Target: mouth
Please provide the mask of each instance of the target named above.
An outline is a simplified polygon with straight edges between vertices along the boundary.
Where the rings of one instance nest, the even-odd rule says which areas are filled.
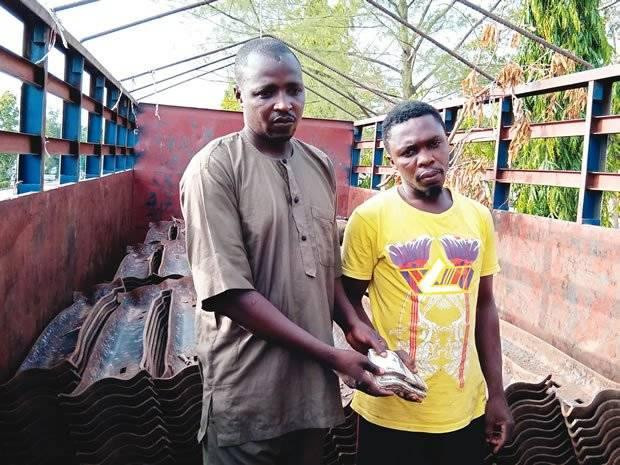
[[[439,177],[443,174],[443,170],[439,169],[430,169],[421,173],[417,176],[418,180],[429,181]]]
[[[278,117],[272,120],[272,124],[277,125],[281,125],[283,126],[295,124],[296,118],[289,116],[285,116],[287,117]]]

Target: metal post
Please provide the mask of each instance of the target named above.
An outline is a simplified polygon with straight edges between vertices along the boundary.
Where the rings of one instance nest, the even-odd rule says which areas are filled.
[[[117,132],[116,123],[112,121],[106,120],[105,125],[105,131],[104,138],[105,144],[116,145],[117,137]],[[107,174],[114,173],[116,164],[115,155],[116,153],[114,148],[112,155],[105,155],[103,162],[103,175]],[[119,95],[119,90],[114,87],[109,87],[108,90],[106,106],[111,109],[117,102]]]
[[[360,142],[361,140],[363,129],[361,126],[354,126],[353,137],[353,147],[351,153],[351,168],[350,185],[358,188],[359,182],[359,174],[353,171],[355,167],[359,164],[361,156],[361,149],[355,147],[355,143]]]
[[[382,122],[378,122],[374,124],[374,149],[372,163],[372,168],[371,189],[376,190],[381,182],[381,174],[375,174],[375,167],[381,166],[383,162],[383,157],[384,149],[379,147],[378,141],[382,139]]]
[[[503,97],[500,101],[498,120],[498,127],[496,139],[495,154],[494,178],[493,208],[500,210],[509,210],[509,200],[510,184],[506,183],[501,183],[497,181],[499,169],[508,168],[509,155],[508,151],[510,142],[509,140],[502,140],[502,127],[513,125],[513,118],[512,97]]]
[[[18,194],[37,191],[41,191],[43,187],[43,156],[45,140],[45,111],[46,101],[45,90],[47,79],[47,60],[42,64],[43,78],[43,87],[23,83],[20,110],[20,132],[25,133],[40,135],[40,141],[37,153],[27,154],[20,154],[18,158],[18,167],[17,190]],[[46,52],[46,37],[50,29],[43,22],[37,22],[33,24],[26,24],[24,34],[24,56],[34,63],[44,57]]]
[[[165,12],[152,16],[135,21],[110,29],[87,36],[81,39],[81,43],[107,35],[139,25],[165,17],[205,5],[212,3],[218,0],[206,0],[181,7]]]
[[[122,124],[117,124],[117,138],[116,145],[122,147],[127,147],[127,135],[128,129]],[[116,154],[116,162],[115,171],[122,171],[126,169],[126,153]],[[127,117],[128,111],[128,102],[125,97],[121,97],[119,104],[118,114],[121,116]]]
[[[585,127],[579,195],[577,222],[584,224],[600,225],[601,211],[602,191],[595,191],[587,189],[588,172],[604,171],[605,166],[608,138],[607,134],[598,135],[592,134],[594,117],[610,114],[613,81],[590,81],[588,85],[588,98],[586,112]]]
[[[136,144],[136,129],[128,128],[127,141],[127,147],[133,149]],[[126,169],[133,169],[135,164],[135,153],[127,155],[127,160]],[[129,122],[135,124],[135,113],[130,109],[128,116]]]
[[[75,154],[67,155],[69,154],[61,155],[60,160],[60,183],[65,184],[79,181],[80,167],[80,154],[79,147],[81,127],[81,91],[84,63],[84,58],[77,53],[69,52],[66,57],[65,70],[65,81],[74,87],[80,90],[80,97],[78,103],[63,101],[63,114],[62,137],[64,139],[75,141]]]
[[[67,10],[88,4],[93,3],[100,0],[79,0],[81,1],[76,1],[65,4],[53,8],[50,10],[56,13],[62,11]]]
[[[105,83],[105,77],[102,75],[93,75],[91,82],[90,96],[96,101],[101,103],[100,113],[89,113],[87,141],[91,143],[98,144],[102,144],[102,136],[103,122],[102,111]],[[86,179],[95,178],[101,176],[101,152],[99,146],[99,152],[95,155],[86,157]]]
[[[451,133],[454,128],[457,119],[459,107],[454,107],[452,108],[446,108],[444,112],[444,123],[447,133]]]

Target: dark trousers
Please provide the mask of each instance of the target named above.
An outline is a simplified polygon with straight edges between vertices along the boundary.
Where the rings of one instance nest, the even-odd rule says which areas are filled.
[[[381,464],[398,465],[482,465],[488,452],[484,430],[484,416],[474,420],[467,426],[462,429],[448,433],[425,433],[401,431],[382,427],[371,423],[359,416],[358,429],[358,448],[356,465],[377,465]]]

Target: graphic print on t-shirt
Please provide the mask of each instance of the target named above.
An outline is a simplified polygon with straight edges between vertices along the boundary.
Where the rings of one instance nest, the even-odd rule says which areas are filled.
[[[393,265],[398,269],[410,288],[410,292],[404,296],[400,312],[398,327],[392,331],[398,341],[398,349],[406,350],[415,361],[419,374],[426,380],[441,370],[456,380],[460,388],[464,386],[468,357],[471,317],[470,287],[474,274],[473,264],[479,256],[481,242],[477,239],[469,239],[445,235],[438,238],[423,236],[405,243],[387,245],[387,251]],[[434,243],[435,253],[432,253]]]

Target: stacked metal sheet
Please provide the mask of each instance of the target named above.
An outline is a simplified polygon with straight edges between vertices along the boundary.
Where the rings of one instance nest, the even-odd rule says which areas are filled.
[[[620,465],[620,390],[604,390],[599,393],[588,406],[573,406],[563,405],[563,411],[568,431],[580,465]]]
[[[123,287],[120,280],[97,286],[87,296],[79,293],[74,294],[74,303],[56,316],[40,336],[13,378],[0,387],[0,450],[6,463],[73,463],[73,447],[69,439],[63,412],[59,403],[58,394],[72,391],[79,382],[82,369],[93,340],[92,334],[98,329],[93,326],[93,316],[105,312]]]
[[[182,463],[200,456],[196,436],[200,415],[202,385],[194,354],[194,324],[195,295],[190,277],[176,279],[167,279],[158,284],[144,284],[131,291],[119,294],[117,307],[102,327],[78,386],[71,393],[60,396],[78,463],[153,463]]]
[[[562,414],[560,402],[554,390],[556,386],[549,377],[539,384],[517,383],[509,386],[506,390],[507,399],[515,421],[515,429],[512,437],[496,457],[489,459],[489,463],[495,463],[499,465],[510,464],[520,465],[535,464],[577,465],[576,458]]]
[[[506,389],[507,399],[515,420],[515,429],[511,439],[497,456],[488,456],[487,464],[510,465],[542,464],[557,465],[620,465],[620,390],[606,390],[599,393],[589,406],[573,406],[558,398],[556,390],[559,386],[553,382],[550,376],[538,384],[514,383]]]
[[[183,223],[177,220],[152,224],[145,244],[130,247],[112,282],[97,286],[87,295],[76,293],[72,305],[59,313],[40,336],[14,378],[0,388],[0,447],[3,464],[48,463],[107,463],[111,464],[150,463],[199,463],[201,452],[196,440],[201,410],[202,386],[195,348],[195,314],[196,300],[184,246]]]
[[[355,461],[357,446],[357,414],[349,407],[345,407],[345,422],[338,427],[332,428],[327,433],[324,444],[322,465],[354,465]]]

